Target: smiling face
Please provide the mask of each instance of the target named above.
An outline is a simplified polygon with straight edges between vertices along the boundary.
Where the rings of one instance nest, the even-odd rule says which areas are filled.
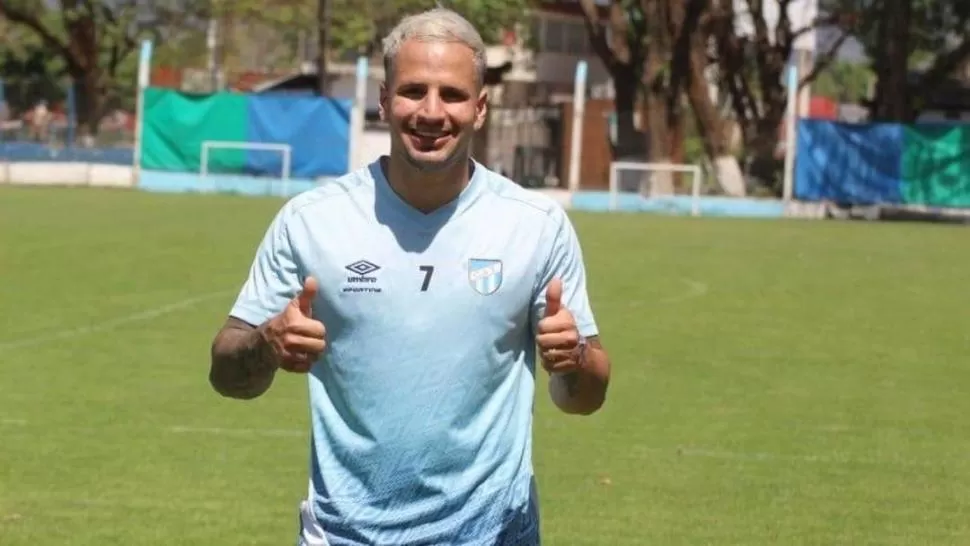
[[[408,40],[401,45],[381,93],[380,110],[382,118],[391,126],[391,153],[404,159],[412,166],[423,171],[439,171],[468,160],[470,145],[474,132],[481,128],[486,115],[487,95],[481,85],[472,48],[460,43]]]

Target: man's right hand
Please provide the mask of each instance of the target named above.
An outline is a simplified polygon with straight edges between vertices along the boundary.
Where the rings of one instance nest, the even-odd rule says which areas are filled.
[[[286,307],[281,313],[271,319],[260,329],[264,342],[270,346],[278,367],[290,372],[299,373],[307,373],[323,352],[326,346],[325,338],[326,330],[323,323],[312,318],[312,303],[318,292],[319,288],[317,280],[309,276],[304,283],[303,289]]]

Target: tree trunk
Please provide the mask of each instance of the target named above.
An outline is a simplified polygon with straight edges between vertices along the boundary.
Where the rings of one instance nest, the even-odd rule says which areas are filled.
[[[711,158],[717,182],[726,195],[743,197],[746,193],[744,177],[737,158],[731,155],[727,127],[712,98],[708,82],[704,74],[704,69],[707,64],[707,56],[702,33],[698,32],[691,40],[687,95],[707,154]]]
[[[637,96],[639,88],[639,83],[635,68],[631,65],[618,63],[613,68],[611,74],[613,81],[615,99],[614,99],[617,128],[616,141],[614,148],[614,159],[619,160],[626,158],[643,159],[643,134],[636,129],[635,120],[637,109]]]
[[[668,102],[667,95],[669,91],[664,75],[664,53],[658,44],[649,50],[646,61],[643,109],[646,131],[647,159],[653,163],[670,163],[671,159]],[[649,183],[642,186],[649,196],[674,194],[672,173],[668,171],[656,171],[651,173],[645,172],[644,176],[649,178]]]
[[[671,161],[676,164],[684,164],[686,161],[686,151],[685,147],[686,141],[686,117],[681,111],[673,121],[673,125],[669,127],[670,132],[669,137],[669,149],[671,156]],[[690,191],[690,186],[691,178],[687,178],[687,183],[685,186],[685,173],[673,173],[673,185],[675,190]]]
[[[783,192],[784,159],[777,154],[777,148],[780,136],[780,120],[763,119],[756,123],[756,128],[745,142],[747,174],[755,183],[756,187],[768,189],[774,197],[781,197]]]
[[[911,18],[912,8],[910,0],[886,0],[878,30],[878,40],[880,51],[874,63],[877,80],[870,119],[877,121],[909,122],[912,116],[911,91],[908,79],[910,33],[909,22]]]
[[[671,39],[668,23],[668,0],[642,0],[643,17],[647,22],[646,39],[649,44],[644,58],[643,75],[643,116],[646,133],[647,159],[653,163],[670,163],[670,133],[668,125],[670,118],[668,111],[669,76],[666,71],[671,51]],[[657,171],[652,173],[644,172],[644,179],[650,182],[640,187],[650,196],[673,194],[673,178],[669,171]]]
[[[103,114],[103,99],[104,95],[101,82],[102,76],[100,68],[93,68],[79,73],[75,72],[71,73],[72,78],[75,89],[75,100],[77,119],[78,136],[81,146],[92,147],[99,132],[101,119]]]
[[[669,162],[671,157],[670,148],[670,137],[667,124],[668,117],[667,112],[667,105],[664,95],[656,90],[647,90],[645,94],[644,107],[644,113],[647,129],[646,141],[648,149],[647,157],[650,162]]]

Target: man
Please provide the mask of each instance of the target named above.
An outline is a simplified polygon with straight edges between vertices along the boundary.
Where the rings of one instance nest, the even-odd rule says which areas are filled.
[[[576,233],[561,207],[490,171],[470,158],[470,142],[486,117],[484,43],[473,27],[454,12],[437,9],[404,19],[384,41],[386,79],[380,98],[381,114],[391,127],[391,153],[371,165],[288,201],[270,225],[230,317],[213,342],[210,382],[221,395],[244,399],[258,396],[269,388],[277,370],[308,374],[312,427],[310,492],[301,507],[300,545],[538,545],[538,505],[532,466],[532,413],[537,375],[534,364],[538,345],[554,401],[565,413],[590,414],[604,403],[610,368],[588,300],[584,266]]]

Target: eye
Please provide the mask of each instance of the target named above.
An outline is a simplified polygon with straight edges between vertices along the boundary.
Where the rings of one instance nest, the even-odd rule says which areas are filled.
[[[441,97],[443,101],[452,103],[459,102],[463,102],[468,100],[470,96],[468,93],[460,89],[454,88],[443,88],[441,91]]]
[[[399,87],[396,94],[403,97],[415,100],[421,99],[426,94],[427,90],[425,86],[417,85],[404,85]]]

